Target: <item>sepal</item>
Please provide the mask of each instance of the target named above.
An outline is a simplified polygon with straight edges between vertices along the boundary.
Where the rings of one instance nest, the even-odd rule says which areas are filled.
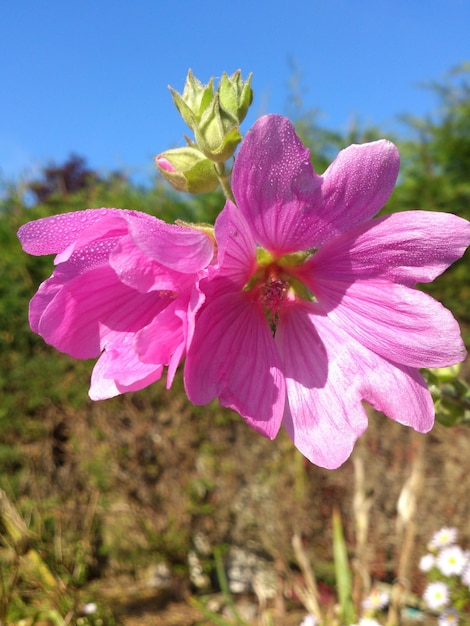
[[[253,93],[251,86],[252,74],[250,73],[247,80],[243,81],[241,77],[241,71],[239,70],[230,77],[224,72],[220,81],[220,84],[218,89],[221,107],[235,116],[239,124],[243,121],[253,100]]]
[[[175,105],[186,123],[193,130],[201,118],[204,112],[214,98],[213,83],[213,78],[211,78],[208,84],[204,86],[193,74],[189,69],[182,94],[177,93],[173,88],[169,87]]]
[[[238,120],[233,113],[224,109],[220,104],[220,98],[218,93],[216,93],[212,102],[203,115],[200,122],[195,129],[195,137],[196,143],[202,152],[211,160],[217,162],[223,162],[232,157],[236,149],[242,138],[238,124]]]
[[[155,162],[158,169],[165,179],[177,190],[195,194],[213,191],[218,187],[218,179],[214,168],[214,164],[198,149],[192,145],[169,150],[155,157]]]

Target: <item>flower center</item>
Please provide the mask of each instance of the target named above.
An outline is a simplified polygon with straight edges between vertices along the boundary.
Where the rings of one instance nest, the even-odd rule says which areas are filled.
[[[251,292],[253,299],[261,305],[274,337],[279,319],[279,313],[284,303],[300,298],[310,301],[314,299],[313,294],[308,289],[295,275],[294,267],[304,262],[307,257],[305,253],[298,253],[294,255],[289,255],[276,259],[264,250],[259,250],[257,257],[258,262],[257,269],[245,287],[245,291]]]
[[[290,283],[286,276],[280,273],[278,268],[271,266],[263,272],[258,273],[258,279],[253,287],[252,292],[256,301],[262,306],[267,320],[274,336],[276,331],[279,317],[279,312],[283,302],[293,295],[290,292]]]
[[[277,314],[280,308],[282,302],[287,296],[289,288],[289,282],[280,278],[270,277],[265,283],[260,286],[259,300],[265,309],[271,312],[271,314]]]

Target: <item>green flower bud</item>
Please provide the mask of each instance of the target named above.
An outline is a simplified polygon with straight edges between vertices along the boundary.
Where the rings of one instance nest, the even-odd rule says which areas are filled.
[[[158,169],[164,177],[176,190],[188,192],[193,194],[209,192],[216,189],[219,182],[214,169],[214,165],[202,152],[192,145],[188,146],[169,150],[155,157],[155,162]]]
[[[250,74],[247,81],[243,81],[241,77],[241,71],[239,70],[230,77],[224,72],[220,81],[218,89],[220,105],[224,110],[231,113],[235,116],[240,124],[245,117],[253,99],[253,92],[251,88],[251,84],[252,74]]]
[[[211,160],[217,162],[223,162],[232,157],[236,149],[242,138],[239,129],[239,123],[237,118],[233,113],[222,108],[220,104],[219,95],[217,91],[212,101],[203,114],[200,121],[194,129],[196,142],[201,151]]]
[[[173,99],[174,103],[187,125],[193,129],[213,99],[214,98],[213,85],[213,79],[212,77],[207,85],[203,85],[193,74],[189,69],[182,95],[169,86]]]

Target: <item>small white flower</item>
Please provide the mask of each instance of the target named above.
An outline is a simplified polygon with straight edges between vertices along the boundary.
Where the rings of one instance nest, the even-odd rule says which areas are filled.
[[[457,610],[450,608],[443,612],[438,618],[438,626],[457,626],[459,622],[459,616]]]
[[[461,582],[470,589],[470,562],[467,561],[467,563],[463,570],[461,578]]]
[[[362,602],[362,607],[368,610],[380,610],[384,608],[389,604],[390,598],[389,594],[385,591],[377,589],[374,589]]]
[[[426,588],[423,594],[423,599],[428,607],[432,610],[439,610],[444,608],[449,602],[449,592],[448,588],[446,584],[442,582],[431,582]]]
[[[433,554],[429,553],[421,557],[419,564],[419,569],[423,572],[429,572],[435,565],[435,557]]]
[[[358,626],[380,626],[380,623],[376,620],[372,618],[361,618],[358,623]]]
[[[456,542],[457,536],[457,529],[453,527],[443,527],[434,534],[429,543],[429,548],[440,549],[452,545]]]
[[[448,576],[458,575],[462,574],[464,568],[467,560],[463,551],[457,544],[452,546],[446,547],[441,550],[436,559],[436,564],[439,570],[443,575]]]
[[[82,609],[82,613],[85,615],[91,615],[95,613],[96,613],[98,608],[96,603],[92,602],[90,602],[83,605]]]
[[[317,620],[313,615],[309,614],[303,619],[299,626],[317,626]]]

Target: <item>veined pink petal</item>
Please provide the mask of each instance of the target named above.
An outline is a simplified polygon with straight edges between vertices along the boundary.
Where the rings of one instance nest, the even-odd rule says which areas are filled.
[[[366,352],[364,347],[363,352],[365,357],[361,363],[363,371],[363,377],[364,399],[377,410],[382,412],[388,417],[401,424],[411,427],[419,433],[428,433],[433,428],[435,415],[433,400],[426,384],[419,370],[391,362],[370,351]],[[354,351],[359,359],[359,351]]]
[[[283,423],[297,448],[312,462],[328,469],[339,467],[349,456],[356,440],[367,428],[367,417],[361,401],[365,400],[391,418],[420,432],[426,432],[431,429],[434,419],[434,408],[431,396],[421,376],[417,370],[394,364],[372,352],[349,337],[343,330],[334,326],[312,306],[297,304],[283,310],[276,336],[276,340],[283,363],[289,400]]]
[[[205,299],[199,288],[195,286],[187,291],[172,302],[153,319],[151,323],[137,333],[135,341],[135,348],[140,359],[145,363],[161,363],[168,366],[167,377],[167,390],[171,387],[178,367],[185,356],[194,334],[196,316]]]
[[[358,226],[326,243],[309,261],[298,269],[308,281],[315,280],[315,275],[321,274],[323,282],[332,281],[352,282],[357,279],[381,277],[412,286],[419,282],[429,282],[433,280],[459,258],[463,255],[470,242],[470,222],[451,214],[422,211],[409,211],[377,218]]]
[[[168,365],[168,387],[172,381],[194,331],[194,318],[205,297],[199,288],[199,282],[208,272],[207,265],[213,261],[214,238],[198,229],[167,224],[151,216],[138,212],[114,209],[98,209],[56,216],[27,224],[19,230],[19,236],[26,251],[35,254],[57,253],[55,261],[57,266],[52,276],[41,285],[30,306],[30,326],[51,345],[78,358],[92,358],[103,352],[94,370],[90,395],[94,399],[109,397],[127,391],[140,389],[161,377],[164,365]],[[162,319],[164,332],[158,337],[152,337],[153,344],[148,348],[154,360],[144,362],[135,350],[140,331],[148,339],[152,322],[166,308],[170,309]],[[169,318],[175,322],[170,328]]]
[[[119,238],[109,256],[109,264],[115,271],[121,282],[143,293],[160,290],[178,292],[188,283],[188,276],[162,266],[150,258],[137,247],[128,234]]]
[[[127,234],[128,229],[125,217],[125,211],[120,212],[116,209],[115,212],[104,215],[88,228],[84,229],[72,243],[55,257],[54,262],[55,265],[66,262],[73,258],[84,260],[85,254],[90,263],[94,263],[99,259],[106,258],[118,240]]]
[[[206,298],[205,294],[201,291],[199,283],[197,286],[193,287],[190,294],[187,308],[179,307],[176,310],[176,315],[182,318],[186,345],[186,349],[189,349],[193,339],[196,326],[196,322],[197,316]],[[168,375],[170,376],[170,370]]]
[[[412,288],[381,279],[360,280],[350,283],[334,279],[326,274],[315,278],[315,295],[331,321],[341,327],[352,337],[373,351],[391,361],[412,367],[442,367],[462,361],[466,353],[460,334],[459,325],[448,310],[428,295]]]
[[[235,285],[242,287],[248,282],[256,267],[256,244],[249,225],[235,205],[228,201],[215,222],[215,234],[218,245],[218,276],[227,278]]]
[[[322,193],[323,202],[319,205],[315,215],[317,220],[316,244],[309,247],[318,247],[327,241],[358,224],[362,223],[374,216],[386,203],[394,188],[399,170],[399,154],[395,145],[385,139],[360,145],[353,145],[341,151],[335,160],[328,168],[323,176]]]
[[[18,235],[24,250],[30,254],[37,255],[58,254],[65,250],[79,238],[81,234],[99,221],[111,217],[117,217],[134,212],[117,209],[100,208],[68,213],[48,217],[30,222],[20,227]]]
[[[140,361],[133,347],[134,334],[121,333],[112,346],[107,347],[100,357],[93,370],[89,395],[92,400],[101,400],[113,397],[122,393],[140,390],[161,378],[163,371],[163,365],[145,364]]]
[[[311,248],[317,232],[316,212],[321,201],[320,190],[322,178],[314,173],[310,160],[309,150],[304,148],[291,123],[284,117],[277,115],[269,115],[260,118],[246,135],[240,147],[233,170],[232,179],[233,192],[239,209],[249,224],[256,242],[264,248],[277,255],[281,255]]]
[[[271,331],[262,311],[243,293],[227,293],[215,298],[202,309],[198,318],[194,335],[186,360],[185,371],[185,385],[189,399],[195,404],[205,404],[218,397],[221,404],[239,412],[252,428],[270,438],[275,438],[281,423],[285,400],[285,385]]]
[[[214,246],[210,236],[194,228],[168,224],[152,216],[135,211],[102,208],[62,214],[30,222],[19,228],[18,236],[25,251],[33,255],[56,254],[66,253],[64,257],[59,257],[58,262],[66,261],[72,252],[92,242],[129,232],[137,246],[150,258],[169,268],[185,273],[194,273],[208,265],[214,253]]]
[[[62,289],[63,281],[53,276],[44,282],[39,286],[38,290],[31,300],[29,307],[29,323],[33,332],[39,334],[39,324],[44,312],[49,304],[55,297],[58,292]]]
[[[175,313],[173,302],[167,308],[162,311],[144,328],[139,333],[136,340],[136,350],[141,360],[145,363],[161,363],[168,364],[175,349],[180,343],[184,343],[184,339],[182,325],[182,320]]]
[[[119,240],[119,237],[112,236],[100,241],[86,244],[79,250],[71,251],[67,261],[59,264],[52,276],[41,284],[37,292],[31,301],[29,319],[32,330],[40,335],[39,324],[43,313],[48,305],[55,297],[65,284],[90,271],[100,268],[109,268],[109,255]]]
[[[310,312],[308,307],[297,303],[282,310],[275,338],[279,351],[285,376],[288,399],[283,424],[296,447],[313,463],[329,469],[337,468],[348,458],[358,437],[367,429],[367,417],[361,402],[361,378],[360,373],[345,344],[328,334],[328,328],[321,317]],[[320,328],[327,327],[320,340],[317,332],[317,321]]]
[[[112,269],[108,267],[101,267],[65,281],[62,288],[58,291],[56,282],[52,281],[53,296],[41,314],[35,310],[41,307],[47,302],[47,286],[43,288],[43,292],[39,298],[34,297],[31,304],[32,317],[39,318],[37,324],[38,332],[46,342],[76,358],[89,358],[96,357],[104,346],[108,334],[114,331],[127,332],[135,332],[150,322],[157,313],[171,301],[171,297],[163,297],[157,292],[142,294],[121,283]]]
[[[135,219],[129,219],[129,233],[136,245],[151,259],[170,269],[183,273],[193,274],[207,267],[214,255],[214,240],[205,232],[201,231],[196,228],[192,228],[169,224],[154,218],[145,220]]]
[[[182,303],[181,298],[172,303],[155,317],[152,322],[140,331],[136,337],[135,348],[140,360],[145,363],[161,363],[168,366],[167,388],[171,387],[177,368],[185,355],[187,327],[186,322],[188,304],[185,298]]]

